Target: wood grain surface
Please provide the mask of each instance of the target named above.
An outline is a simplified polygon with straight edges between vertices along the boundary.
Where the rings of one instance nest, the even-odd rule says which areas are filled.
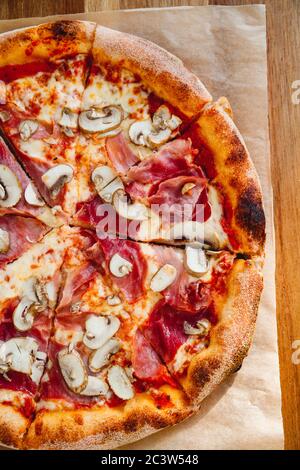
[[[292,354],[297,357],[292,345],[298,340],[300,345],[300,264],[297,259],[300,254],[300,104],[292,102],[292,85],[296,80],[300,80],[300,63],[299,59],[300,43],[300,0],[294,0],[215,0],[194,0],[188,1],[172,0],[0,0],[0,19],[41,16],[111,9],[119,9],[149,7],[163,7],[189,5],[206,5],[213,4],[232,5],[265,3],[267,12],[268,62],[269,78],[269,116],[275,213],[275,223],[277,259],[276,266],[277,308],[280,362],[285,442],[285,449],[300,449],[300,366],[292,362]],[[300,363],[300,346],[298,357]],[[300,102],[300,92],[298,96]]]

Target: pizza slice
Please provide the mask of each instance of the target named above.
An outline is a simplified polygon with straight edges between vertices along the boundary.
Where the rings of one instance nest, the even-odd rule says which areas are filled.
[[[48,341],[51,333],[52,319],[61,280],[60,269],[64,259],[64,253],[78,229],[65,228],[52,229],[39,243],[35,243],[30,249],[16,260],[0,270],[0,288],[1,292],[0,307],[0,425],[1,441],[8,445],[20,446],[23,436],[26,431],[35,410],[35,401],[40,381],[47,358]]]
[[[1,89],[0,112],[1,126],[8,139],[13,143],[19,159],[47,203],[52,207],[59,206],[68,213],[72,209],[77,192],[76,174],[76,139],[78,116],[81,105],[81,100],[89,68],[90,54],[95,25],[91,23],[61,21],[61,22],[45,24],[16,33],[7,33],[1,37],[0,50],[2,50],[0,65],[0,79]]]
[[[115,293],[122,301],[122,309],[126,309],[137,325],[174,378],[179,382],[193,403],[197,404],[229,373],[239,368],[248,350],[255,325],[257,306],[262,288],[262,276],[254,261],[246,259],[240,259],[238,255],[225,251],[204,251],[200,245],[187,245],[184,249],[140,243],[126,240],[107,238],[99,241],[105,261],[105,269],[113,284]]]
[[[97,241],[90,238],[91,244],[84,253],[77,253],[77,247],[71,247],[65,257],[62,274],[64,278],[64,285],[61,291],[54,323],[54,332],[49,345],[49,360],[42,380],[36,415],[25,440],[25,448],[50,448],[54,449],[87,448],[93,449],[108,448],[129,442],[187,417],[191,412],[188,399],[155,352],[135,321],[132,311],[143,306],[139,302],[128,304],[125,299],[123,303],[115,293],[110,279],[103,270],[101,255]]]

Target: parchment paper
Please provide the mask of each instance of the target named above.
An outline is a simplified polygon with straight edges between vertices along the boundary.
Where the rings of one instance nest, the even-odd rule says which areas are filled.
[[[259,174],[263,189],[267,223],[267,243],[265,269],[265,287],[259,311],[257,327],[254,343],[240,371],[226,381],[204,402],[201,410],[197,415],[174,427],[167,429],[131,445],[126,449],[282,449],[283,443],[275,306],[273,217],[268,135],[265,10],[263,5],[238,7],[190,7],[102,12],[74,15],[64,15],[64,17],[90,20],[120,30],[136,34],[151,40],[177,55],[198,75],[216,99],[223,94],[229,98],[235,114],[235,120],[244,137]],[[0,22],[0,32],[61,18],[57,17],[21,19]]]

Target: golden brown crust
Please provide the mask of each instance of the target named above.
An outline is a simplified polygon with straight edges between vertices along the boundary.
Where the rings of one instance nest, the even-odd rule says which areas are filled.
[[[235,261],[228,283],[228,292],[225,299],[220,298],[217,304],[217,309],[220,320],[212,332],[209,347],[194,357],[188,369],[187,375],[182,384],[186,392],[196,406],[220,383],[233,372],[239,369],[249,349],[254,333],[258,307],[263,284],[261,272],[255,265],[253,261],[240,259]]]
[[[205,104],[211,101],[211,96],[199,79],[189,71],[185,67],[181,60],[155,44],[142,38],[110,29],[97,25],[96,32],[93,48],[93,54],[95,62],[99,64],[106,65],[105,64],[125,67],[134,73],[140,76],[143,82],[160,97],[164,99],[177,108],[189,117],[197,115]]]
[[[107,449],[117,447],[142,438],[165,427],[173,425],[186,418],[192,413],[192,409],[189,405],[183,393],[178,391],[177,405],[171,408],[161,409],[156,408],[146,395],[140,394],[130,401],[123,407],[110,408],[106,406],[98,409],[80,409],[72,411],[67,410],[61,411],[39,411],[29,430],[24,443],[24,448],[53,449]]]
[[[47,23],[34,27],[26,28],[5,33],[0,36],[0,67],[12,64],[21,64],[33,61],[42,60],[53,60],[79,53],[90,53],[96,25],[94,23],[77,21],[58,21],[51,23]]]
[[[12,406],[8,405],[0,404],[0,443],[9,446],[20,448],[22,444],[22,439],[30,423],[31,422]]]
[[[263,254],[265,239],[265,217],[262,198],[262,193],[258,176],[242,137],[228,113],[229,109],[223,110],[223,103],[219,102],[206,106],[196,124],[196,130],[201,140],[209,150],[210,157],[205,158],[212,158],[213,162],[203,161],[204,168],[209,167],[212,172],[212,182],[224,197],[224,207],[227,223],[233,232],[237,245],[232,247],[237,251],[252,255],[257,254]]]

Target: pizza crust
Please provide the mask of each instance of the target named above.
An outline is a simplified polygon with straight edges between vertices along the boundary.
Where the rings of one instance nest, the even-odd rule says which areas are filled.
[[[140,76],[144,84],[156,93],[160,97],[164,99],[184,113],[186,116],[191,117],[197,115],[205,104],[211,101],[211,96],[202,83],[194,74],[187,70],[182,61],[170,53],[151,42],[140,37],[117,31],[98,25],[96,29],[95,39],[92,52],[95,62],[101,65],[109,64],[110,65],[121,66]]]
[[[239,369],[248,352],[254,333],[259,302],[263,285],[262,274],[253,261],[240,259],[235,262],[228,283],[228,293],[225,300],[221,298],[217,300],[217,310],[221,319],[212,331],[209,347],[194,357],[189,366],[186,378],[181,382],[186,392],[197,408],[202,400],[207,396],[228,376]]]
[[[97,409],[85,409],[57,411],[39,411],[31,426],[22,447],[29,449],[82,449],[97,450],[114,448],[143,438],[168,426],[174,425],[191,415],[192,409],[181,391],[176,394],[172,394],[172,398],[177,395],[176,406],[161,411],[152,404],[146,394],[138,394],[123,407],[105,407]]]
[[[91,50],[96,25],[95,23],[78,21],[58,21],[53,23],[47,23],[34,27],[25,28],[4,33],[0,37],[0,67],[12,64],[21,64],[39,60],[55,60],[75,54],[88,54]]]
[[[258,176],[243,139],[228,112],[228,102],[225,110],[221,100],[205,107],[196,124],[196,132],[212,154],[213,162],[204,162],[204,167],[208,164],[214,166],[218,174],[210,181],[225,198],[233,212],[230,223],[230,227],[233,231],[238,243],[237,251],[252,255],[263,255],[265,240],[265,216],[263,207],[262,192]]]
[[[7,446],[20,448],[22,445],[22,439],[28,428],[30,421],[12,406],[8,405],[0,404],[0,443]]]

